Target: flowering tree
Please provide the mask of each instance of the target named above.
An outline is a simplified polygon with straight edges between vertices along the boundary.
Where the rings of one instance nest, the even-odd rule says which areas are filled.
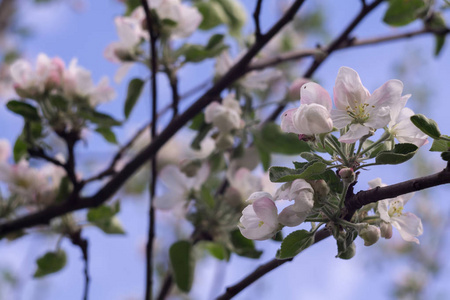
[[[309,33],[305,22],[309,13],[299,11],[306,1],[290,1],[276,21],[261,23],[264,0],[254,1],[252,34],[247,35],[247,13],[243,4],[236,0],[218,0],[182,2],[178,0],[124,1],[124,14],[114,19],[119,39],[106,47],[104,57],[119,66],[113,80],[122,82],[134,64],[146,67],[150,76],[130,80],[123,104],[123,120],[118,120],[99,108],[101,104],[117,98],[106,77],[95,84],[90,73],[74,59],[67,65],[61,58],[39,54],[34,65],[26,59],[17,59],[8,66],[8,75],[17,96],[6,103],[7,109],[23,118],[23,130],[15,141],[0,140],[0,178],[2,185],[0,208],[0,235],[2,239],[18,239],[33,228],[66,238],[81,249],[85,263],[84,300],[89,296],[89,261],[88,240],[82,235],[87,225],[94,225],[107,234],[121,234],[125,231],[116,215],[120,210],[120,200],[109,201],[118,193],[140,192],[141,197],[147,197],[144,191],[128,186],[138,182],[148,183],[149,219],[146,265],[145,299],[166,299],[176,285],[178,293],[189,293],[193,283],[197,249],[206,249],[211,256],[228,261],[232,254],[257,259],[262,253],[252,241],[272,239],[281,243],[274,259],[260,266],[221,293],[217,299],[230,299],[268,272],[289,261],[314,244],[328,238],[336,240],[336,257],[349,260],[356,255],[355,239],[359,236],[367,247],[373,245],[381,238],[391,239],[394,227],[405,242],[417,243],[424,230],[420,217],[403,209],[416,191],[450,183],[450,137],[442,133],[435,121],[406,107],[410,94],[404,94],[402,81],[392,78],[371,92],[364,86],[356,70],[342,65],[337,72],[332,94],[313,79],[314,73],[336,52],[364,45],[374,45],[428,34],[436,37],[435,55],[439,55],[449,31],[442,14],[448,6],[422,0],[359,1],[360,10],[329,44],[312,49],[296,49],[290,43]],[[362,173],[369,173],[376,165],[398,165],[410,160],[427,142],[432,142],[430,151],[441,152],[443,171],[390,185],[383,184],[379,177],[369,181],[367,190],[356,191],[355,187]],[[155,272],[155,229],[159,223],[157,211],[170,213],[191,226],[169,248],[170,263],[161,277]],[[95,132],[114,147],[116,153],[104,168],[84,175],[76,150],[88,132]],[[184,109],[180,102],[185,99],[179,90],[179,74],[187,66],[214,60],[215,66],[206,90]],[[360,39],[353,36],[353,31],[373,10],[384,10],[384,23],[398,27],[406,26],[404,31],[375,38]],[[143,90],[148,83],[150,87],[151,114],[149,123],[124,142],[115,135],[129,119],[137,102],[146,100]],[[59,244],[38,259],[34,277],[40,277],[60,271],[66,265],[66,254]],[[273,153],[296,156],[293,166],[274,166],[271,161]],[[190,142],[180,146],[173,136],[189,130],[195,133]],[[292,63],[307,58],[310,64],[299,77]],[[170,88],[171,98],[167,107],[160,108],[166,101],[157,96],[160,88]],[[208,37],[204,44],[193,44],[188,41],[195,33]],[[289,85],[275,96],[282,100],[270,103],[271,90]],[[414,21],[421,22],[422,29],[410,30],[407,25]],[[174,148],[188,149],[193,149],[172,155]],[[288,227],[294,227],[286,237],[281,233]],[[165,78],[167,87],[157,82]],[[155,288],[155,277],[161,288]],[[194,87],[195,93],[203,87]]]

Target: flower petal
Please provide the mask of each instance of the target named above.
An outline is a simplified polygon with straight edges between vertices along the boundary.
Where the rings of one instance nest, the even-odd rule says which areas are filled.
[[[293,115],[297,110],[299,108],[292,108],[294,109],[290,109],[284,112],[283,113],[281,117],[281,127],[282,131],[286,132],[297,133],[295,134],[300,134],[293,124]]]
[[[403,214],[399,217],[391,217],[391,223],[399,232],[402,237],[405,241],[415,242],[415,243],[419,244],[419,240],[416,237],[423,234],[423,226],[420,218],[415,215],[408,212]]]
[[[350,126],[349,131],[338,139],[340,142],[349,143],[353,143],[355,142],[365,135],[369,134],[369,128],[364,126],[360,124],[353,124],[351,125]]]
[[[360,78],[357,72],[351,68],[345,67],[341,67],[338,72],[335,84],[334,91],[334,98],[335,104],[338,110],[346,111],[348,106],[353,106],[357,104],[365,103],[365,101],[370,95],[367,89],[363,86]]]
[[[275,226],[278,224],[278,220],[277,209],[275,203],[269,198],[264,197],[259,199],[258,199],[253,202],[253,208],[256,214],[263,222],[269,226]]]
[[[325,107],[329,111],[331,111],[332,105],[331,97],[325,89],[318,84],[313,82],[308,82],[301,87],[300,92],[300,100],[301,104],[311,104],[315,103]]]

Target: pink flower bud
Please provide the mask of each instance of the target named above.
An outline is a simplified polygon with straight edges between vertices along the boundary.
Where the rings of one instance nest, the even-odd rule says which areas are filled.
[[[288,99],[291,100],[296,100],[300,99],[300,90],[303,85],[309,82],[310,82],[310,80],[306,78],[297,78],[297,79],[293,81],[289,88],[288,95]]]

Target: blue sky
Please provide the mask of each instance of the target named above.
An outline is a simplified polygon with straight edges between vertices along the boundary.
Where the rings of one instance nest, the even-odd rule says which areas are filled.
[[[361,299],[362,294],[367,299],[384,299],[389,297],[389,283],[399,277],[398,272],[408,267],[400,261],[378,273],[370,261],[372,257],[380,258],[376,248],[393,241],[381,241],[375,246],[367,248],[358,240],[356,257],[349,261],[335,259],[336,247],[333,239],[328,239],[309,249],[294,260],[264,277],[241,294],[235,299],[275,299],[283,296],[288,299]],[[80,65],[90,70],[96,82],[105,74],[112,78],[118,66],[103,59],[103,50],[110,42],[118,40],[112,19],[123,12],[123,7],[114,0],[90,1],[82,12],[76,12],[62,1],[39,9],[31,8],[22,1],[21,14],[23,22],[34,29],[35,35],[24,43],[23,48],[26,56],[32,61],[40,51],[52,56],[60,56],[67,64],[73,57],[77,57]],[[405,94],[415,89],[407,84],[411,77],[431,90],[430,101],[426,114],[438,122],[442,132],[450,134],[450,126],[448,96],[450,92],[450,49],[447,44],[438,58],[432,57],[434,41],[430,35],[371,47],[349,49],[335,53],[322,65],[315,75],[323,87],[331,93],[339,66],[348,66],[358,71],[365,86],[372,91],[394,76],[393,65],[412,53],[419,52],[425,63],[418,68],[419,72],[399,80],[405,81]],[[91,299],[142,299],[145,269],[144,250],[147,222],[146,197],[139,199],[132,198],[124,201],[120,217],[127,232],[126,236],[106,236],[96,228],[89,228],[84,231],[90,242],[90,263],[92,282],[90,294]],[[80,299],[83,285],[81,253],[66,240],[62,245],[70,257],[67,267],[59,273],[40,280],[33,280],[31,276],[34,271],[36,258],[55,246],[57,239],[40,235],[27,237],[12,243],[0,242],[0,265],[19,272],[21,277],[21,291],[11,299]],[[257,266],[256,261],[233,256],[229,265],[210,258],[200,263],[192,295],[194,299],[209,299],[214,293],[204,289],[214,274],[221,274],[215,283],[218,291],[223,291],[225,285],[233,283]],[[315,1],[325,9],[326,26],[333,37],[357,13],[360,1],[324,1]],[[382,5],[355,30],[355,36],[363,38],[398,32],[406,29],[395,29],[379,24],[386,7]],[[395,183],[409,178],[411,171],[404,167],[376,167],[362,176],[358,188],[367,189],[367,181],[376,177],[382,177],[385,183]],[[19,134],[21,127],[20,119],[0,107],[0,138],[5,137],[12,140]],[[181,75],[181,89],[186,90],[205,79],[205,70],[211,70],[212,63],[200,67],[190,66]],[[113,149],[99,139],[94,137],[89,141],[89,148],[79,148],[78,152],[85,156],[90,155],[99,159],[112,154]],[[149,108],[145,101],[141,101],[131,120],[125,127],[121,140],[125,140],[124,136],[148,120]],[[117,85],[118,99],[100,108],[122,119],[122,108],[126,87],[126,79],[122,85]],[[433,203],[448,212],[449,205],[443,200],[449,187],[439,187],[432,192]],[[436,290],[450,293],[449,287],[444,284],[448,280],[450,267],[446,266],[441,277],[430,286]],[[266,250],[261,262],[271,259],[278,247],[277,243],[268,241],[257,244]],[[264,1],[263,22],[270,24],[277,1]],[[431,172],[439,171],[444,165],[436,154],[432,154],[436,159],[428,165]],[[168,98],[169,90],[161,78],[160,99]],[[135,67],[129,76],[148,77],[145,70]],[[408,106],[413,108],[418,107],[413,94]],[[421,150],[426,156],[430,145],[425,145]],[[416,23],[407,28],[419,28],[421,24]],[[247,1],[251,13],[253,1]],[[307,1],[306,6],[313,6],[312,1]]]

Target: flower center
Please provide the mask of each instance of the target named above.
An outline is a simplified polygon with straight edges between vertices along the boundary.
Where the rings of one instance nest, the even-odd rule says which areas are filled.
[[[369,105],[368,103],[364,103],[358,104],[358,103],[356,100],[354,106],[350,106],[350,105],[346,107],[346,112],[347,110],[348,115],[354,119],[352,123],[362,124],[369,119],[370,115],[366,110]],[[372,108],[376,107],[372,105]]]
[[[265,223],[262,221],[260,221],[258,225],[258,227],[260,227]]]
[[[403,207],[400,203],[401,202],[397,201],[391,204],[391,205],[388,213],[390,217],[398,217],[402,215]]]

